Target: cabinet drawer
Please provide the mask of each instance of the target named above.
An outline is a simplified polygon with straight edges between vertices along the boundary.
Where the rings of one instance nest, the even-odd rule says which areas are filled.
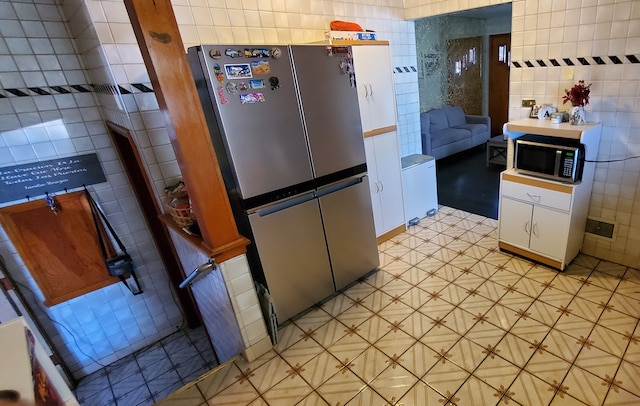
[[[571,194],[561,192],[524,184],[503,180],[501,184],[501,192],[502,196],[507,196],[516,199],[534,204],[541,205],[568,212],[570,210],[571,200]]]

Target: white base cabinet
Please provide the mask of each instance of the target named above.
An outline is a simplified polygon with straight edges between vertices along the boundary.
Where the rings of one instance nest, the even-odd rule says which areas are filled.
[[[586,221],[586,211],[588,207],[588,198],[591,187],[583,182],[572,185],[549,181],[518,174],[513,170],[507,170],[501,174],[500,194],[499,227],[498,231],[500,248],[521,255],[562,270],[571,262],[581,249]]]
[[[564,257],[566,236],[568,229],[569,214],[548,208],[518,201],[504,196],[501,203],[501,215],[504,226],[500,230],[501,240],[507,241],[516,246],[523,247],[547,257],[559,260]]]
[[[404,231],[404,210],[400,155],[396,131],[364,138],[367,164],[374,217],[376,236],[383,241],[386,233],[392,232],[399,227]]]

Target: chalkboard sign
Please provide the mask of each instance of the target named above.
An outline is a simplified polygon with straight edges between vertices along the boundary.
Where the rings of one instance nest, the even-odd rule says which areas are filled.
[[[60,191],[107,181],[96,153],[81,155],[0,168],[0,203],[20,200],[30,197],[35,197]]]

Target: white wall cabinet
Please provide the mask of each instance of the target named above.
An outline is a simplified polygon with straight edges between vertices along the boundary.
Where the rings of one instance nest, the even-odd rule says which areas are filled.
[[[378,41],[377,44],[361,45],[354,41],[352,49],[362,128],[365,139],[365,148],[376,234],[379,243],[406,230],[405,220],[402,181],[402,169],[398,136],[395,96],[389,47],[387,41]]]
[[[353,45],[352,49],[362,124],[364,133],[395,126],[397,125],[395,95],[393,82],[391,58],[388,45]]]
[[[404,205],[402,197],[402,182],[400,158],[396,131],[365,138],[365,147],[373,211],[376,234],[379,237],[394,230],[399,226],[404,227]]]

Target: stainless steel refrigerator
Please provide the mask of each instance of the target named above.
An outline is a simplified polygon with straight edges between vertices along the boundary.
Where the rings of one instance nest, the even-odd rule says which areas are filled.
[[[282,46],[248,45],[204,45],[189,48],[188,55],[213,142],[240,231],[252,241],[247,253],[253,277],[267,287],[279,324],[305,310],[378,267],[379,263],[366,168],[365,153],[350,48],[309,45]]]

